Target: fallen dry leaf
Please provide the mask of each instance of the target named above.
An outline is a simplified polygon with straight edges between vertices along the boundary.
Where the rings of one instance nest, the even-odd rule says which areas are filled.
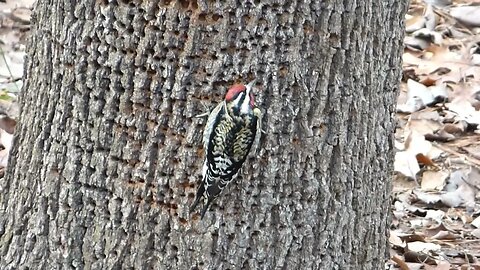
[[[459,186],[458,189],[452,192],[448,192],[440,195],[440,201],[446,205],[452,207],[464,206],[469,207],[473,207],[475,203],[475,193],[476,193],[471,186],[465,183]]]
[[[396,232],[395,244],[390,245],[395,248],[389,269],[436,269],[440,270],[475,269],[475,264],[480,260],[480,228],[476,228],[480,211],[480,169],[480,119],[480,28],[472,27],[471,21],[480,21],[480,16],[471,16],[465,12],[454,13],[460,10],[479,10],[480,6],[478,1],[455,0],[411,0],[406,20],[407,28],[403,58],[403,74],[400,94],[397,100],[398,124],[395,134],[395,148],[400,151],[395,160],[396,170],[401,171],[394,176],[394,203],[392,227]],[[404,242],[415,249],[415,243],[419,246],[418,251],[409,251],[397,245]],[[418,235],[416,239],[407,239],[403,234]],[[416,182],[405,179],[419,177],[420,188]],[[429,243],[436,245],[432,249],[420,247]],[[395,264],[393,259],[394,255],[398,256]],[[412,156],[417,157],[416,165]]]
[[[407,243],[407,246],[408,250],[416,252],[420,252],[427,253],[430,251],[436,251],[441,249],[441,246],[437,244],[431,243],[422,242],[418,241],[414,241],[416,242],[411,242]]]
[[[451,111],[458,115],[458,121],[462,120],[468,123],[469,124],[479,125],[480,123],[480,111],[476,111],[474,107],[473,107],[471,103],[465,100],[458,100],[458,101],[446,104],[446,107]]]
[[[435,221],[440,224],[442,219],[445,217],[445,212],[444,212],[441,210],[427,210],[427,212],[425,218],[434,220]]]
[[[11,54],[3,54],[3,55],[0,59],[0,77],[2,77],[12,79],[21,79],[23,75],[23,65],[24,64],[13,61],[12,58]]]
[[[440,7],[443,7],[451,4],[453,2],[450,0],[424,0],[425,3]]]
[[[405,23],[406,24],[405,29],[405,30],[407,33],[411,33],[420,29],[424,28],[426,24],[426,18],[423,16],[413,16],[409,18],[408,18]]]
[[[395,256],[392,257],[392,260],[399,266],[401,270],[411,270],[411,269],[403,260],[400,256],[395,255]]]
[[[7,116],[3,117],[0,117],[0,129],[2,129],[11,134],[13,134],[16,126],[16,120],[13,119]]]
[[[406,243],[393,231],[390,231],[390,235],[389,240],[390,244],[395,246],[402,247],[402,248],[406,247]]]
[[[394,168],[395,171],[400,173],[407,177],[411,178],[412,179],[416,179],[416,175],[420,170],[420,168],[415,155],[406,151],[401,151],[396,153],[395,157]]]
[[[450,10],[450,15],[461,22],[472,26],[480,26],[480,7],[478,6],[460,6],[458,7],[452,7]]]
[[[13,135],[5,131],[0,129],[0,143],[3,145],[4,149],[0,151],[0,167],[6,168],[8,164],[9,153],[12,145],[13,139]]]
[[[30,8],[17,8],[12,11],[11,18],[15,21],[19,22],[23,24],[27,24],[28,25],[30,23],[31,15],[32,12]]]
[[[452,232],[446,231],[440,231],[435,235],[431,237],[431,239],[444,240],[454,240],[458,238],[457,235],[453,234]]]
[[[451,268],[451,264],[449,262],[445,261],[441,261],[436,264],[438,265],[431,265],[425,264],[424,267],[425,270],[449,270]]]
[[[420,153],[416,155],[416,158],[419,164],[421,164],[429,166],[435,166],[434,162],[428,157],[423,154]]]
[[[473,236],[479,239],[480,239],[480,229],[474,229],[471,233]]]
[[[477,228],[480,228],[480,216],[478,216],[478,217],[474,219],[471,223],[471,225]]]
[[[424,190],[441,190],[445,184],[446,179],[450,175],[446,172],[442,171],[425,171],[422,175],[421,185],[421,189]]]

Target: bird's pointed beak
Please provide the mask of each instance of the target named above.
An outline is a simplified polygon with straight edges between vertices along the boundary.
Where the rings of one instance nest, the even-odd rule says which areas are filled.
[[[248,93],[252,90],[254,85],[255,85],[256,81],[256,79],[254,79],[254,80],[247,84],[247,91]]]

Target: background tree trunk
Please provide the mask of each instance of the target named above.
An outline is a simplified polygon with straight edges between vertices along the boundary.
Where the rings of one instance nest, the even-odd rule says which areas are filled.
[[[393,155],[394,105],[398,89],[406,0],[364,1],[199,1],[108,1],[38,0],[26,66],[25,86],[21,95],[22,111],[7,177],[0,182],[0,269],[7,269],[221,269],[382,269],[387,245],[389,194]],[[222,99],[227,87],[235,82],[244,82],[257,77],[258,102],[264,113],[264,131],[258,158],[248,160],[238,181],[230,186],[201,221],[198,215],[189,216],[188,211],[200,178],[203,155],[201,133],[205,119],[193,118],[205,110],[202,103],[211,107]]]

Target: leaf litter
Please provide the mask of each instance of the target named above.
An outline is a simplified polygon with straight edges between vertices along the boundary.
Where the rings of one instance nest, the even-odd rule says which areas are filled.
[[[30,18],[35,0],[5,0],[0,2],[0,176],[2,179],[8,163],[9,155],[13,140],[13,135],[16,124],[16,120],[19,114],[19,107],[17,101],[17,97],[18,93],[22,87],[23,67],[25,52],[25,44],[30,28]]]
[[[480,4],[474,1],[424,1],[412,0],[406,18],[405,47],[403,57],[403,75],[400,94],[397,101],[397,128],[395,136],[396,150],[392,198],[392,221],[389,240],[391,257],[385,269],[480,269],[480,187],[480,34]]]
[[[478,203],[480,184],[480,40],[480,6],[473,1],[428,0],[422,1],[412,0],[406,19],[405,50],[403,56],[403,78],[397,108],[398,127],[395,135],[397,152],[394,166],[396,172],[393,183],[392,221],[389,238],[391,259],[386,263],[386,269],[412,270],[417,269],[438,270],[457,269],[480,269],[480,207]],[[0,124],[0,175],[7,164],[18,113],[17,94],[22,85],[23,65],[26,37],[30,28],[30,17],[34,0],[7,0],[0,3]]]

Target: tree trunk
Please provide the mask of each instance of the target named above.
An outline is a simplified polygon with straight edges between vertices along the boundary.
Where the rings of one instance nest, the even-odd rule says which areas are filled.
[[[386,255],[389,218],[389,195],[393,156],[394,106],[399,84],[404,15],[408,1],[312,1],[168,1],[107,1],[39,0],[35,12],[26,66],[25,85],[21,96],[22,110],[6,178],[0,182],[0,269],[364,269],[382,269]],[[237,181],[226,189],[202,221],[196,214],[188,214],[201,174],[203,158],[201,135],[205,119],[193,117],[221,101],[228,86],[236,82],[246,82],[254,76],[257,80],[257,102],[265,116],[259,154],[247,161]]]

